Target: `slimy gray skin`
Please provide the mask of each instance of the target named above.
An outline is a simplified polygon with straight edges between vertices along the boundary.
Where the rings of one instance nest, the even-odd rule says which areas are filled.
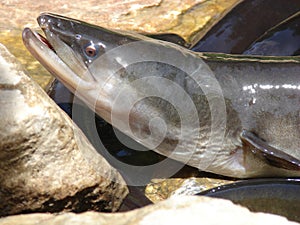
[[[269,176],[300,176],[300,59],[295,57],[253,57],[225,55],[221,54],[196,53],[171,43],[155,40],[139,35],[121,31],[113,31],[72,19],[52,14],[43,14],[37,19],[45,34],[47,41],[27,28],[23,32],[23,41],[29,50],[51,73],[101,117],[141,144],[157,152],[205,171],[238,178]],[[175,67],[180,64],[180,69]]]

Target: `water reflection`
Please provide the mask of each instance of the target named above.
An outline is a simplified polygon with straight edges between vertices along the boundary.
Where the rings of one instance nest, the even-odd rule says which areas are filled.
[[[250,94],[254,94],[256,93],[258,88],[261,89],[265,90],[276,89],[280,89],[280,88],[296,90],[296,89],[300,90],[300,85],[287,84],[279,85],[275,85],[265,84],[267,85],[260,84],[254,83],[256,84],[246,85],[248,86],[243,86],[243,91],[249,91]]]

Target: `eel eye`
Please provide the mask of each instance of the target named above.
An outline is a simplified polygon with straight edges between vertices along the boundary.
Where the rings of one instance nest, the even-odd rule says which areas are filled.
[[[96,49],[95,45],[88,45],[85,49],[85,53],[87,56],[92,58],[96,56],[97,54],[97,47]]]

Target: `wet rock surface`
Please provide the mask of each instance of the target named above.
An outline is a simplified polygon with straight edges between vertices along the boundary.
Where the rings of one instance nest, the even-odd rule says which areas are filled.
[[[192,35],[202,29],[206,26],[210,26],[222,17],[231,8],[242,0],[185,0],[181,1],[177,0],[156,0],[152,1],[146,0],[128,0],[124,1],[106,0],[100,2],[95,0],[73,1],[72,2],[65,0],[61,1],[55,0],[50,2],[44,1],[37,2],[32,0],[23,1],[17,0],[13,1],[6,1],[2,2],[0,11],[3,16],[1,23],[9,29],[12,27],[20,27],[20,25],[32,27],[37,27],[35,19],[42,12],[49,11],[53,13],[63,14],[68,17],[72,17],[102,26],[116,29],[133,30],[138,32],[157,33],[175,33],[187,40],[191,39]]]
[[[211,26],[221,19],[224,15],[228,11],[241,0],[166,0],[163,1],[159,0],[152,1],[146,0],[132,0],[120,1],[110,0],[98,1],[94,0],[74,1],[71,2],[66,0],[43,1],[25,0],[27,1],[16,0],[0,2],[0,40],[21,62],[25,66],[29,73],[42,87],[46,87],[51,79],[50,75],[28,52],[23,45],[21,35],[23,27],[38,28],[36,20],[40,13],[45,12],[50,12],[74,18],[109,28],[116,29],[131,30],[144,33],[174,33],[183,37],[188,43],[194,39],[202,36],[208,31]]]
[[[216,187],[234,182],[233,180],[229,180],[213,178],[205,177],[192,177],[188,178],[181,178],[159,179],[153,179],[147,186],[145,190],[145,194],[151,201],[155,203],[164,200],[173,196],[184,195],[195,195],[203,191]]]
[[[42,214],[37,214],[14,216],[0,219],[0,225],[9,225],[18,224],[31,225],[35,224],[46,225],[64,225],[68,224],[79,225],[108,225],[112,224],[117,225],[126,225],[171,224],[175,225],[190,224],[201,224],[205,225],[212,224],[229,224],[234,225],[241,224],[245,225],[249,224],[253,225],[266,224],[280,225],[289,224],[297,224],[297,223],[289,221],[286,218],[270,214],[256,213],[252,213],[247,209],[234,204],[227,200],[204,197],[188,196],[190,197],[178,197],[169,199],[160,203],[125,213],[109,214],[92,212],[88,212],[80,214],[68,213],[58,215]]]
[[[14,57],[8,52],[4,46],[0,44],[0,101],[1,105],[0,110],[0,197],[1,201],[0,210],[0,216],[32,212],[54,212],[69,211],[82,212],[87,210],[110,211],[116,211],[128,191],[122,178],[117,171],[108,164],[105,159],[100,156],[77,127],[69,118],[47,95],[43,90],[26,75]]]

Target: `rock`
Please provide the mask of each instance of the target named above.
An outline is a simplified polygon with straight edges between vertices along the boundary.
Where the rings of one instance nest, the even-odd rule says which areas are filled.
[[[22,44],[21,34],[23,27],[38,28],[36,19],[41,12],[50,12],[63,15],[113,29],[133,30],[137,32],[154,33],[174,33],[183,37],[188,43],[200,38],[234,6],[242,0],[142,0],[104,0],[100,1],[94,0],[76,0],[72,1],[66,0],[39,1],[31,0],[10,0],[0,2],[0,42],[5,44],[9,50],[17,57],[26,68],[31,76],[43,87],[47,86],[50,80],[50,75],[32,57]]]
[[[47,95],[42,89],[25,74],[13,56],[8,52],[4,46],[0,44],[0,113],[1,117],[0,124],[0,216],[32,212],[52,212],[69,211],[82,212],[88,209],[103,211],[116,211],[128,192],[125,183],[119,173],[107,163],[105,159],[100,156],[88,141],[81,131],[69,118]]]
[[[218,199],[201,196],[187,196],[183,197],[174,197],[150,206],[124,213],[113,213],[109,214],[105,213],[89,212],[78,214],[70,213],[66,213],[58,215],[39,214],[12,216],[0,219],[0,225],[13,225],[17,224],[32,225],[36,224],[43,225],[65,225],[69,224],[76,225],[148,225],[154,224],[159,225],[171,224],[173,225],[196,224],[206,225],[215,224],[246,225],[263,225],[267,224],[280,225],[295,225],[299,223],[289,222],[286,218],[276,215],[260,213],[254,213],[245,208],[234,204],[228,200]]]
[[[242,0],[148,0],[128,0],[124,1],[118,0],[105,0],[101,1],[91,0],[70,1],[66,0],[54,0],[50,2],[37,2],[33,0],[27,0],[26,2],[19,0],[14,0],[1,3],[0,12],[3,18],[0,21],[4,28],[11,29],[11,27],[19,27],[20,24],[32,27],[37,27],[35,19],[42,11],[49,11],[82,20],[102,26],[115,29],[132,30],[139,32],[156,33],[175,33],[181,36],[189,42],[192,36],[203,29],[206,31],[206,26],[210,27],[219,20],[231,9]]]
[[[150,183],[146,186],[145,190],[145,194],[152,202],[156,203],[176,195],[195,195],[203,191],[223,185],[235,182],[233,180],[229,180],[221,179],[206,177],[191,177],[189,178],[180,178],[158,179],[152,179]]]

